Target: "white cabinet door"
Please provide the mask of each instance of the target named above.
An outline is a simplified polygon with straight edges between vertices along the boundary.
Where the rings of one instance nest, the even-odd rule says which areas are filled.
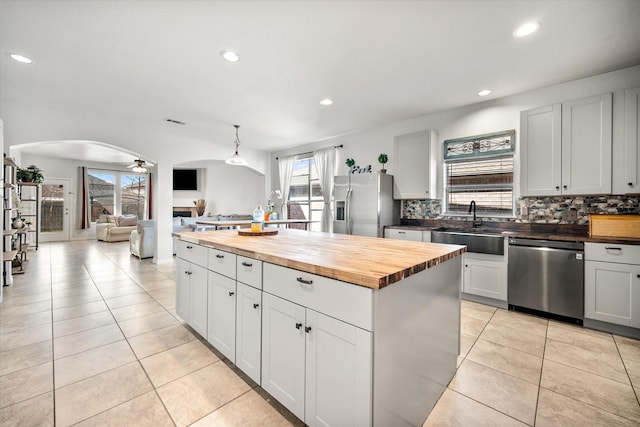
[[[625,90],[624,143],[624,158],[625,162],[624,167],[625,171],[624,188],[623,193],[640,193],[640,88]]]
[[[386,238],[411,241],[416,241],[421,242],[423,237],[423,233],[419,230],[406,230],[400,229],[386,228],[384,237]]]
[[[640,267],[629,264],[623,264],[595,261],[585,261],[585,317],[592,319],[633,327],[640,327]]]
[[[372,346],[371,333],[311,310],[307,310],[306,319],[306,391],[305,424],[312,426],[371,426],[372,402],[372,368],[371,364]]]
[[[612,93],[605,94],[566,102],[562,103],[562,193],[575,195],[596,194],[611,194],[612,120]]]
[[[189,302],[189,325],[203,337],[207,337],[207,270],[203,267],[191,263],[190,268],[191,274],[189,275],[190,279]]]
[[[190,263],[184,259],[176,258],[176,266],[177,270],[176,277],[176,313],[189,325],[190,282]]]
[[[506,263],[502,262],[480,259],[475,259],[465,254],[463,261],[463,292],[504,301],[507,301],[507,274]]]
[[[261,336],[262,292],[258,289],[246,285],[238,281],[237,286],[236,329],[236,366],[244,372],[253,380],[260,385],[261,382]]]
[[[394,164],[394,199],[436,199],[436,179],[438,156],[434,131],[422,131],[404,135],[396,136],[394,141],[395,147],[395,158],[391,160]]]
[[[296,416],[301,419],[305,419],[304,395],[305,379],[305,309],[301,306],[264,292],[263,297],[262,354],[262,387]]]
[[[235,331],[236,327],[235,323],[236,317],[236,281],[220,274],[210,271],[208,277],[208,330],[207,341],[215,347],[231,361],[235,364]]]
[[[561,103],[521,112],[520,157],[520,183],[522,196],[532,196],[561,194],[562,153],[561,144],[562,134],[561,130],[562,110]]]
[[[633,283],[632,290],[632,319],[631,326],[636,328],[640,328],[640,265],[633,265],[631,271],[632,279]]]

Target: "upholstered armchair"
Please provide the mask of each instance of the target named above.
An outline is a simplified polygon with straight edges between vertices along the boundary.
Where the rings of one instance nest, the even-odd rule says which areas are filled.
[[[154,220],[142,220],[138,222],[135,230],[131,232],[129,240],[130,242],[130,253],[140,258],[140,259],[153,257],[154,249]]]

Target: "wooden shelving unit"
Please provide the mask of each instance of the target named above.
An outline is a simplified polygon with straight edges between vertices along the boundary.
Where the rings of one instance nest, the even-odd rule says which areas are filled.
[[[13,284],[12,267],[12,263],[18,252],[17,250],[12,250],[12,242],[18,230],[12,229],[11,223],[14,209],[11,194],[12,189],[16,188],[15,182],[16,180],[16,170],[18,166],[12,158],[4,156],[3,173],[3,197],[2,201],[3,205],[3,237],[2,241],[3,245],[2,259],[3,267],[3,286],[7,286]],[[2,297],[2,293],[0,289],[0,302]]]
[[[39,246],[39,231],[40,209],[40,201],[41,185],[36,183],[18,182],[17,185],[19,195],[23,206],[21,214],[22,218],[30,220],[34,227],[26,231],[29,233],[34,234],[34,242],[29,242],[28,246],[37,250]],[[25,197],[26,191],[29,188],[29,193],[28,197]],[[25,213],[26,211],[30,213]]]

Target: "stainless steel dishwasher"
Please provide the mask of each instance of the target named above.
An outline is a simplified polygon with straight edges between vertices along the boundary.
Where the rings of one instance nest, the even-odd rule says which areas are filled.
[[[508,261],[508,303],[510,308],[523,308],[547,313],[571,319],[577,323],[582,324],[584,313],[584,243],[516,238],[509,238]]]

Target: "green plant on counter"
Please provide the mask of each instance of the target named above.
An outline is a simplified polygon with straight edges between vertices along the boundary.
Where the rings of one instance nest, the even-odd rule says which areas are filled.
[[[43,174],[41,169],[34,165],[30,165],[26,168],[18,168],[16,174],[17,179],[22,182],[31,182],[39,184],[43,182],[44,178]]]
[[[381,153],[378,157],[378,162],[383,165],[382,166],[381,172],[383,173],[387,173],[386,172],[385,164],[388,162],[388,158],[387,154],[383,153]]]

